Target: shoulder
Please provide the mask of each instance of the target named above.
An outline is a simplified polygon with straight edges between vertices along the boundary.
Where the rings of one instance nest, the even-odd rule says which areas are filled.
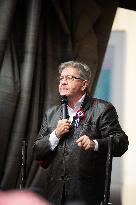
[[[92,98],[90,102],[91,106],[91,108],[97,110],[97,112],[101,112],[100,113],[105,111],[108,110],[116,110],[112,103],[101,99],[96,98]]]
[[[58,105],[56,105],[52,107],[47,110],[46,111],[47,116],[51,115],[59,111],[60,110],[60,106]]]
[[[47,110],[46,109],[46,114],[48,118],[50,117],[54,117],[52,116],[58,114],[56,113],[60,114],[61,106],[57,105],[56,105],[52,107]]]
[[[117,119],[118,117],[118,115],[116,110],[112,103],[101,99],[93,98],[92,97],[91,102],[90,110],[95,119],[98,119],[103,118],[101,119],[107,118],[109,120],[114,119],[112,118]]]
[[[100,99],[96,98],[92,98],[91,100],[91,104],[95,106],[106,108],[104,107],[113,107],[113,104],[111,102]]]

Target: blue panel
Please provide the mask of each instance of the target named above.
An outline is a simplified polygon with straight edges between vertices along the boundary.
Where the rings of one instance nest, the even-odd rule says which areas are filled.
[[[105,100],[109,101],[110,99],[110,84],[111,70],[107,69],[103,69],[103,71],[102,69],[99,77],[99,81],[98,79],[96,90],[94,96],[95,97]]]

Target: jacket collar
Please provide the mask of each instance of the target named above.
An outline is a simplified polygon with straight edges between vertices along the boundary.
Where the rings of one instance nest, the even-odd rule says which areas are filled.
[[[81,106],[81,107],[85,113],[86,109],[87,111],[90,106],[91,98],[88,94],[87,92],[85,96],[85,97]]]

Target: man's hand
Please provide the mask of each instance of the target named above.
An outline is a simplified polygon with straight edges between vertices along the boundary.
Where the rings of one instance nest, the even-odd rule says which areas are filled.
[[[69,132],[70,125],[70,121],[67,119],[61,119],[63,120],[59,120],[57,126],[56,130],[55,128],[55,133],[58,138],[60,139],[64,134]]]
[[[89,136],[84,135],[80,137],[76,142],[78,146],[85,150],[90,150],[88,149],[93,150],[94,150],[95,146],[95,142],[88,137]]]

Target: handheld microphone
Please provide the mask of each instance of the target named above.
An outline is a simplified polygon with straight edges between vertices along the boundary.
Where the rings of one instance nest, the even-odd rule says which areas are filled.
[[[62,111],[62,119],[67,119],[68,118],[68,114],[67,103],[68,103],[67,96],[64,95],[62,96],[61,97]]]

